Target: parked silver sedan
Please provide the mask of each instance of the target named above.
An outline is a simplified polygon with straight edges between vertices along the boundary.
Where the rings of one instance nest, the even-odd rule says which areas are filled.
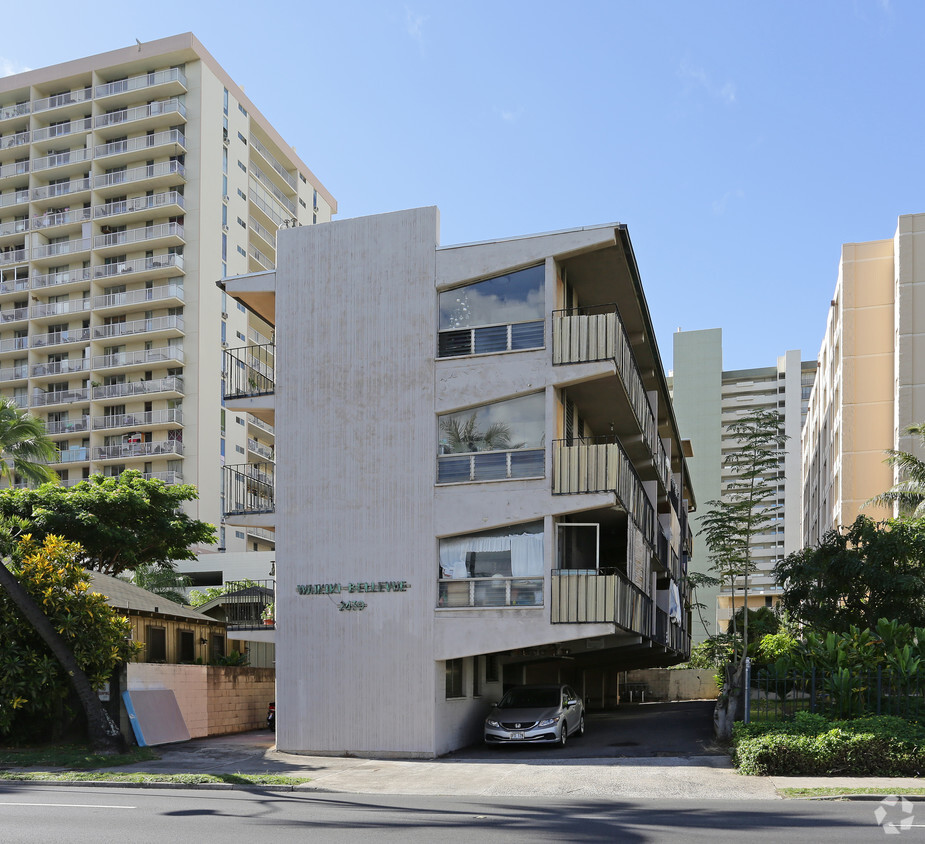
[[[494,745],[520,743],[554,743],[565,747],[569,736],[583,736],[585,727],[583,702],[570,686],[564,685],[530,685],[511,688],[504,696],[501,701],[493,706],[485,722],[484,739],[486,743]]]

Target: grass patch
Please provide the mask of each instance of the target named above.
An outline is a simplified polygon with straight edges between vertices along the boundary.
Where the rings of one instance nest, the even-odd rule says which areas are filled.
[[[838,797],[844,797],[854,795],[911,795],[925,796],[925,787],[915,787],[897,788],[892,786],[888,789],[868,787],[824,787],[802,788],[781,788],[777,791],[782,797],[793,798]]]
[[[222,783],[240,785],[295,785],[309,782],[311,778],[265,774],[192,774],[176,774],[129,772],[97,771],[93,772],[30,772],[0,773],[0,780],[13,781],[80,782],[169,783],[198,784],[203,783]]]
[[[124,754],[110,755],[95,754],[82,745],[51,745],[44,747],[12,748],[0,747],[0,768],[48,766],[90,770],[100,768],[131,764],[159,759],[158,754],[149,748],[136,747]]]

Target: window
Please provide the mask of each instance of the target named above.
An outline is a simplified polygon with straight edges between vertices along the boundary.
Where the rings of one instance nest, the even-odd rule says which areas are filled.
[[[482,656],[475,656],[472,661],[473,668],[472,681],[472,694],[473,698],[477,698],[481,696],[481,684],[482,666],[483,660]]]
[[[485,683],[499,682],[500,678],[500,670],[499,660],[497,654],[488,654],[485,658]]]
[[[239,245],[235,247],[237,251],[241,255],[246,257],[247,254],[245,250]]]
[[[246,200],[246,194],[239,188],[238,187],[237,192],[237,193],[242,199]]]
[[[237,132],[237,135],[240,141],[241,141],[246,145],[248,144],[247,140],[241,132],[239,132],[241,131]]]
[[[438,356],[442,357],[503,352],[542,348],[544,344],[544,298],[545,268],[543,264],[443,292],[439,296],[439,323]]]
[[[166,628],[158,626],[147,625],[146,630],[146,662],[166,662],[167,657],[166,642]]]
[[[247,173],[247,168],[245,164],[239,160],[237,162],[238,166],[243,172]]]
[[[185,630],[180,630],[178,633],[178,662],[183,663],[193,663],[195,660],[195,641],[193,631]]]
[[[242,531],[235,531],[235,537],[239,539],[244,539],[246,534]]]
[[[226,655],[225,648],[225,637],[222,635],[213,633],[210,637],[210,655],[213,659],[219,657],[223,657]]]
[[[238,109],[245,117],[248,116],[248,113],[244,107],[239,103],[238,105]]]
[[[534,477],[543,477],[545,473],[545,397],[542,392],[445,415],[438,417],[439,434],[437,483],[452,483]]]
[[[445,696],[447,699],[463,697],[463,667],[464,661],[461,657],[456,659],[447,660],[445,664],[446,668],[445,687]]]
[[[505,528],[441,539],[439,545],[438,579],[440,584],[438,607],[453,607],[541,606],[543,602],[543,576],[545,569],[543,523],[538,521]]]
[[[223,111],[226,116],[228,113],[229,97],[229,93],[226,87],[223,90]]]

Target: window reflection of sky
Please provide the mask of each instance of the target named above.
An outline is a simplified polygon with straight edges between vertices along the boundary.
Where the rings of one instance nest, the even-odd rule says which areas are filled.
[[[513,448],[543,448],[545,435],[544,392],[530,395],[441,416],[439,433],[441,453],[498,450]],[[455,421],[457,430],[464,430],[474,413],[476,432],[483,434],[496,424],[505,425],[510,433],[506,444],[499,442],[487,442],[475,436],[464,443],[455,442],[449,431],[453,429],[452,422]]]
[[[504,323],[503,324],[542,319],[544,314],[544,288],[545,268],[543,264],[441,293],[439,297],[440,319],[440,330]]]

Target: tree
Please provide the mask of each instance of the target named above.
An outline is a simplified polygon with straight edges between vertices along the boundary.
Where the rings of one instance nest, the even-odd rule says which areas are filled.
[[[743,580],[743,606],[748,604],[749,578],[755,568],[752,556],[752,540],[774,524],[778,515],[777,494],[781,451],[788,439],[781,431],[781,420],[777,411],[762,411],[730,425],[730,430],[738,446],[727,455],[723,463],[732,476],[721,499],[707,502],[708,511],[701,521],[701,533],[705,535],[711,567],[731,589],[733,608],[735,604],[735,589],[739,578]],[[743,614],[743,640],[742,657],[748,651],[748,614]]]
[[[46,722],[55,716],[67,695],[68,685],[72,686],[85,712],[90,743],[96,751],[115,751],[120,744],[119,731],[102,708],[96,690],[108,680],[115,666],[133,656],[136,647],[130,641],[131,626],[126,618],[107,605],[104,596],[89,592],[86,575],[78,563],[80,548],[75,544],[50,535],[40,544],[27,535],[15,540],[6,524],[3,544],[10,553],[0,565],[0,639],[5,643],[0,658],[0,733],[9,734],[19,712]]]
[[[881,618],[894,619],[899,623],[925,627],[925,519],[892,519],[878,523],[861,514],[852,525],[828,531],[817,546],[790,554],[775,567],[774,576],[783,589],[781,604],[794,621],[821,633],[830,632],[845,633],[854,625],[862,630],[873,629]]]
[[[191,579],[187,576],[179,573],[173,565],[161,566],[144,563],[135,567],[130,577],[123,574],[122,578],[141,588],[179,604],[187,604],[186,594],[182,590],[191,585]]]
[[[44,423],[21,409],[10,398],[0,397],[0,478],[4,479],[12,485],[19,477],[34,483],[57,482],[59,476],[46,465],[57,457],[57,448],[47,436]]]
[[[900,480],[885,492],[871,498],[866,504],[876,504],[889,506],[898,505],[899,515],[911,515],[916,518],[925,517],[925,461],[908,452],[889,449],[885,462],[898,469]],[[925,449],[925,422],[909,426],[905,429],[906,433],[919,436],[922,448]]]
[[[117,477],[94,476],[70,488],[45,485],[35,489],[0,489],[0,517],[19,517],[28,523],[30,533],[40,540],[49,535],[61,536],[82,546],[80,562],[85,568],[113,575],[134,570],[141,565],[163,568],[171,567],[172,560],[195,560],[194,544],[213,544],[216,538],[214,525],[191,518],[181,510],[182,503],[197,498],[196,488],[191,485],[168,485],[158,480],[145,480],[138,471],[128,471]]]
[[[510,428],[505,423],[497,422],[490,425],[484,431],[478,428],[477,413],[472,413],[463,423],[457,416],[440,421],[440,428],[447,435],[446,443],[449,453],[461,453],[488,450],[511,449],[521,448],[523,443],[512,445],[510,441]]]

